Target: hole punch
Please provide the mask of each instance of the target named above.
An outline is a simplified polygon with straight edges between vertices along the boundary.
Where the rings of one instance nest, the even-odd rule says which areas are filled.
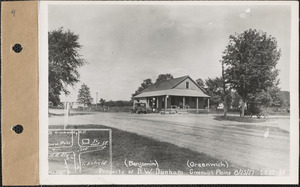
[[[21,52],[23,48],[22,45],[17,43],[17,44],[14,45],[13,48],[12,48],[15,53],[20,53]]]
[[[24,128],[23,127],[23,126],[18,124],[18,125],[12,127],[12,130],[16,132],[14,133],[21,134],[22,133]]]

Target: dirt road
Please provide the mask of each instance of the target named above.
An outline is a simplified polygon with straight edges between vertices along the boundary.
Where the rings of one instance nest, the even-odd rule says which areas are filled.
[[[177,114],[171,115],[149,114],[144,115],[121,113],[99,113],[90,115],[70,116],[68,120],[68,124],[97,124],[120,129],[126,131],[133,132],[140,135],[151,137],[157,140],[172,143],[179,146],[188,148],[192,150],[205,153],[217,158],[221,161],[229,161],[238,165],[258,170],[263,169],[269,169],[284,170],[288,173],[289,167],[289,118],[274,119],[272,118],[265,122],[261,123],[245,123],[229,121],[221,121],[215,120],[213,115],[198,115],[194,114],[182,115]],[[65,122],[64,117],[58,116],[49,118],[49,125],[61,125]],[[196,160],[193,162],[202,162],[204,161]],[[285,128],[278,128],[283,126]]]

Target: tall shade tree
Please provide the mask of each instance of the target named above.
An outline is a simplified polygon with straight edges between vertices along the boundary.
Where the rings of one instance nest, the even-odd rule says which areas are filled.
[[[69,94],[69,91],[65,88],[69,85],[74,86],[75,83],[79,82],[79,77],[78,68],[86,63],[79,53],[81,46],[78,41],[79,36],[75,34],[69,30],[64,32],[63,28],[58,28],[60,29],[48,32],[49,56],[49,87],[48,85],[49,93],[49,101],[53,103],[54,105],[58,105],[60,101],[60,97],[59,97],[61,93]]]
[[[254,101],[257,94],[267,90],[275,85],[277,81],[278,70],[276,69],[276,65],[281,55],[281,51],[278,47],[275,37],[269,36],[265,32],[249,29],[240,34],[230,35],[229,39],[229,43],[225,50],[221,61],[224,68],[224,81],[229,84],[231,88],[235,89],[242,98],[242,116],[244,116],[245,103]]]
[[[92,98],[90,93],[90,89],[86,84],[82,84],[81,87],[78,92],[78,96],[77,101],[80,103],[85,105],[83,106],[90,106],[92,104],[93,98]]]

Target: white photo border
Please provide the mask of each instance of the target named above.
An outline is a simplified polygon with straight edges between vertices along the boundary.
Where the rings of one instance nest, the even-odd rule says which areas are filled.
[[[298,15],[299,11],[298,7],[299,3],[296,1],[211,1],[177,1],[175,2],[165,1],[80,1],[39,1],[39,37],[39,125],[39,176],[41,185],[52,184],[298,184],[299,132],[299,95],[298,91],[299,75],[299,30]],[[144,4],[152,5],[154,4],[163,5],[216,5],[214,6],[223,5],[289,5],[291,8],[291,42],[290,87],[290,106],[291,108],[290,119],[290,176],[260,176],[256,177],[244,176],[165,176],[152,175],[150,176],[132,175],[83,175],[79,177],[72,175],[65,175],[61,176],[48,174],[48,86],[48,5],[71,5],[75,4],[79,5],[86,4]]]

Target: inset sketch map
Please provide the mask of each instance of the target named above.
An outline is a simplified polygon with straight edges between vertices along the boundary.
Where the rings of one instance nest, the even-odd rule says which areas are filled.
[[[83,174],[110,174],[112,164],[111,141],[111,132],[109,129],[77,130],[79,129],[73,130],[69,129],[67,130],[49,130],[48,136],[49,140],[48,158],[49,164],[49,175],[70,175],[74,174],[78,175]]]

